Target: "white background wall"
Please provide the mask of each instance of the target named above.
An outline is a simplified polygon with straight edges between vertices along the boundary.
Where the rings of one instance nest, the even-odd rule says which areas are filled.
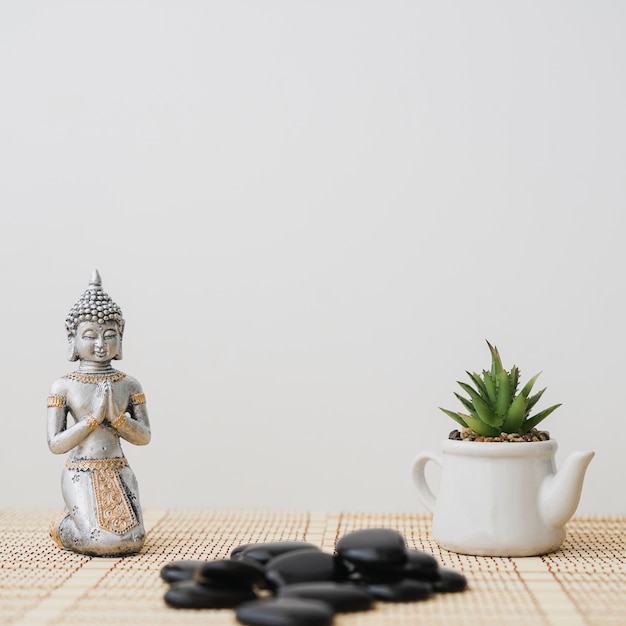
[[[559,443],[558,463],[575,449],[595,449],[578,512],[626,513],[626,496],[620,479],[626,472],[624,245],[626,175],[626,4],[618,0],[281,1],[62,1],[1,0],[0,7],[0,236],[2,448],[0,459],[2,508],[61,509],[60,476],[63,459],[48,452],[45,434],[45,401],[51,381],[75,367],[66,360],[65,316],[98,266],[107,292],[121,305],[127,321],[122,368],[143,382],[152,419],[153,441],[147,448],[124,448],[139,479],[144,507],[233,508],[421,511],[409,474],[413,457],[424,448],[435,449],[455,424],[436,407],[456,408],[455,381],[490,364],[485,338],[499,346],[506,366],[519,365],[524,381],[539,370],[548,389],[540,406],[564,402],[545,424]]]

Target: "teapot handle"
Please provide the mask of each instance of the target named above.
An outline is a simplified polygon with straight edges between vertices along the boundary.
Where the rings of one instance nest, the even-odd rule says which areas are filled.
[[[413,480],[417,488],[419,498],[427,509],[434,514],[436,503],[436,496],[432,491],[426,480],[425,473],[426,466],[430,461],[442,467],[443,463],[442,457],[430,451],[424,451],[417,456],[413,464],[412,472]]]

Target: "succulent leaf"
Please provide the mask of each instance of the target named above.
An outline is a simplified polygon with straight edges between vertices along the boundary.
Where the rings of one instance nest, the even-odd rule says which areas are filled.
[[[476,412],[481,421],[492,427],[500,427],[503,421],[503,418],[497,415],[488,404],[483,401],[477,394],[476,397],[472,398]]]
[[[490,350],[492,356],[491,377],[495,380],[499,374],[503,371],[503,367],[499,353],[496,347],[493,346],[487,341],[488,346]]]
[[[473,416],[477,418],[478,416],[474,407],[471,401],[454,391],[454,394],[464,406],[467,411]]]
[[[500,429],[492,427],[480,420],[467,415],[463,415],[464,420],[467,422],[468,427],[472,429],[476,433],[488,437],[497,437],[500,433]]]
[[[521,430],[523,433],[527,432],[536,426],[556,409],[561,406],[561,402],[548,408],[528,419],[523,423]]]
[[[477,373],[473,372],[466,371],[466,372],[470,378],[474,383],[478,391],[485,401],[489,401],[489,396],[484,382]]]
[[[520,394],[515,397],[508,410],[502,428],[503,432],[511,433],[518,432],[527,414],[527,401],[526,397]]]
[[[512,395],[516,394],[518,386],[519,380],[519,369],[514,365],[509,374],[510,383],[511,387],[511,391]]]
[[[511,403],[511,394],[510,379],[508,373],[503,370],[497,375],[497,396],[495,406],[495,413],[503,420]]]
[[[439,407],[441,411],[442,411],[458,423],[465,428],[469,428],[468,424],[466,422],[461,416],[459,413],[456,413],[443,408]]]
[[[535,382],[541,373],[542,372],[539,372],[528,381],[520,393],[526,397],[528,397],[533,386]]]
[[[496,388],[494,379],[492,379],[491,374],[485,370],[483,370],[483,378],[490,402],[495,404],[496,398]]]
[[[479,393],[469,385],[461,381],[457,381],[460,386],[467,392],[470,397],[476,413],[479,419],[492,427],[499,427],[504,419],[496,414],[491,404],[482,399]]]
[[[538,392],[532,396],[528,398],[528,402],[527,406],[526,415],[528,416],[535,405],[541,397],[546,389],[545,387]]]

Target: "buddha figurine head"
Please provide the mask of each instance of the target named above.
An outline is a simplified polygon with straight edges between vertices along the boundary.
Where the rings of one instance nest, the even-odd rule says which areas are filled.
[[[125,324],[120,307],[102,290],[102,281],[99,273],[96,268],[92,274],[88,287],[68,313],[65,324],[68,338],[68,360],[75,361],[79,359],[103,363],[122,358],[122,337]]]

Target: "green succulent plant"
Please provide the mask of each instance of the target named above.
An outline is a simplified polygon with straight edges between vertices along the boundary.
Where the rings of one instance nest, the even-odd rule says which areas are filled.
[[[460,400],[467,412],[456,412],[441,408],[443,412],[465,428],[469,428],[477,434],[487,437],[496,437],[503,433],[526,433],[536,426],[562,404],[556,404],[530,417],[530,413],[544,392],[545,388],[530,396],[531,390],[541,372],[532,377],[518,393],[520,371],[515,365],[508,371],[504,369],[498,350],[487,341],[491,353],[492,361],[490,371],[483,370],[482,375],[467,372],[474,386],[457,380],[461,388],[468,394],[467,398],[455,392],[455,396]]]

